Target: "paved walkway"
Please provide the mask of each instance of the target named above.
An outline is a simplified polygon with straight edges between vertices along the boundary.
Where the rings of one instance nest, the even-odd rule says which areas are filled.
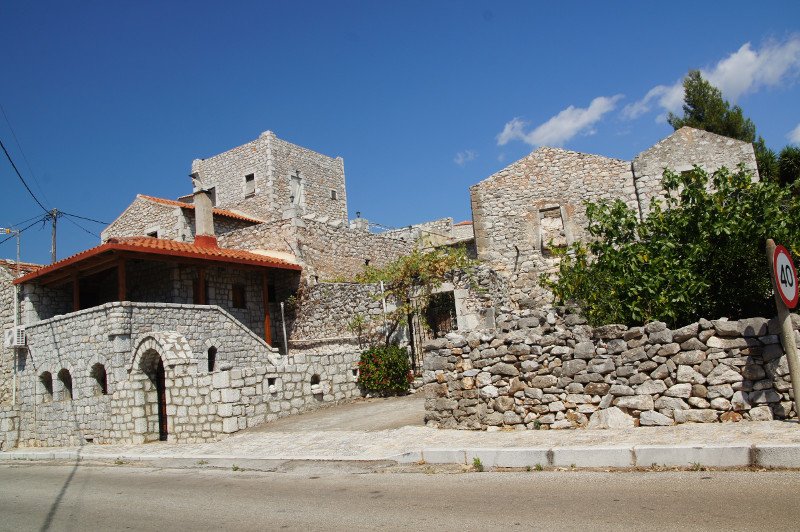
[[[724,467],[756,465],[771,467],[800,467],[800,424],[793,422],[752,422],[680,425],[668,427],[643,427],[621,430],[567,430],[487,432],[431,429],[421,425],[423,398],[413,396],[404,398],[361,401],[289,418],[242,432],[217,442],[198,444],[155,443],[140,445],[89,445],[65,448],[26,448],[0,453],[0,460],[27,459],[48,459],[139,460],[180,459],[186,461],[234,460],[267,461],[303,460],[362,461],[392,460],[401,463],[471,463],[476,456],[487,466],[525,467],[540,464],[544,466],[619,467],[662,465],[702,465]]]

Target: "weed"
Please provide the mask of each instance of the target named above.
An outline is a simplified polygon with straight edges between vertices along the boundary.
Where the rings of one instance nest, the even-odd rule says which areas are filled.
[[[697,462],[693,462],[692,464],[691,462],[691,470],[694,471],[705,471],[706,469],[701,463]]]
[[[530,466],[526,466],[526,470],[527,472],[531,472],[532,471],[532,467],[529,465]]]
[[[533,421],[533,427],[535,430],[539,430],[541,427],[541,423],[538,419]]]
[[[120,458],[116,458],[114,462],[115,465],[124,465],[126,462]]]
[[[479,457],[474,457],[473,460],[473,469],[478,472],[483,472],[484,470],[484,466],[481,461]]]
[[[537,463],[534,468],[535,470],[535,471],[539,472],[543,471],[544,468],[543,467],[540,463]]]
[[[234,464],[232,466],[232,471],[236,472],[239,471],[243,471],[244,469],[239,467],[238,465]]]
[[[197,465],[207,465],[209,462],[205,460],[202,459],[197,462]]]

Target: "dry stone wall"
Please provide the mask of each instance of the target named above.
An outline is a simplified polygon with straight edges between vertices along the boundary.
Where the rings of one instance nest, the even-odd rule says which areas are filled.
[[[591,328],[579,314],[565,313],[563,307],[501,314],[495,330],[455,334],[428,343],[424,373],[427,424],[434,427],[467,429],[608,428],[661,425],[691,422],[726,422],[796,418],[786,358],[779,341],[777,322],[765,319],[700,321],[672,331],[659,321],[635,328],[613,325]],[[793,316],[795,330],[800,326],[800,318]]]

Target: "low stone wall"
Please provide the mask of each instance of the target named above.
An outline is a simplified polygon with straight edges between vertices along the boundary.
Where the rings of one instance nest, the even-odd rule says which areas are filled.
[[[566,314],[563,308],[502,314],[497,320],[497,330],[450,335],[427,343],[425,360],[426,424],[442,428],[477,429],[600,428],[642,425],[671,425],[676,423],[782,419],[795,417],[787,360],[779,341],[777,323],[760,317],[739,321],[703,320],[672,331],[659,321],[631,329],[617,324],[592,329],[579,314]],[[800,319],[793,315],[795,330],[800,326]]]

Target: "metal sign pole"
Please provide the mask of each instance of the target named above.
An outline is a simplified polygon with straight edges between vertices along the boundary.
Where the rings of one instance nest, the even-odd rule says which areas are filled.
[[[770,274],[773,282],[774,296],[778,313],[778,319],[780,327],[780,335],[784,350],[787,358],[791,380],[794,397],[794,404],[796,417],[800,418],[800,361],[798,357],[795,335],[789,311],[780,294],[780,280],[776,279],[775,264],[775,259],[776,243],[771,239],[767,239],[766,250],[770,266]],[[797,287],[797,279],[793,271],[790,275],[794,276],[793,283]]]

